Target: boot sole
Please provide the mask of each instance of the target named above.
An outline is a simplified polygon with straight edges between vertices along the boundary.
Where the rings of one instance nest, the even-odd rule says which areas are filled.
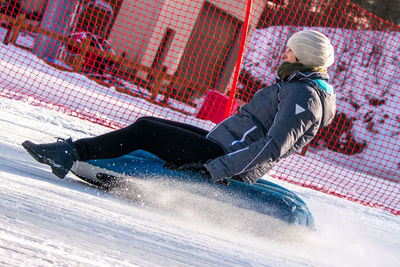
[[[29,141],[25,141],[22,145],[25,150],[37,161],[40,163],[45,164],[50,166],[53,174],[62,179],[66,176],[69,171],[49,158],[43,156],[36,152],[33,147],[35,146],[35,144]]]

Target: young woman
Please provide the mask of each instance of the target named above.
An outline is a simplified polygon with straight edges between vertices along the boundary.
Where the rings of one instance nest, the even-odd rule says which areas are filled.
[[[188,169],[200,171],[215,182],[230,178],[250,183],[254,183],[276,164],[281,159],[303,148],[317,133],[320,128],[328,125],[333,119],[336,109],[336,98],[332,87],[328,82],[327,68],[334,63],[334,50],[328,38],[321,33],[313,30],[304,30],[296,33],[289,38],[286,50],[282,56],[282,62],[277,71],[279,78],[275,84],[259,90],[249,102],[241,107],[239,111],[214,127],[210,132],[190,125],[153,117],[144,117],[127,127],[97,137],[77,140],[73,142],[69,139],[47,144],[35,144],[29,141],[24,141],[23,146],[37,161],[50,165],[54,174],[61,178],[65,177],[75,162],[96,159],[115,158],[139,149],[151,152],[165,161],[167,166],[176,169]]]

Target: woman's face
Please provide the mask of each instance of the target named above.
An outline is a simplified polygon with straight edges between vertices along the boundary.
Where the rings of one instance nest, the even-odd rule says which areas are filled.
[[[295,55],[292,50],[288,47],[287,47],[285,51],[283,53],[281,58],[283,62],[294,63],[298,62],[298,61]]]

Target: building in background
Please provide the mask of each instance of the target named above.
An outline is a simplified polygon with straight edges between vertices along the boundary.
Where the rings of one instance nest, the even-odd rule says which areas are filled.
[[[238,1],[204,0],[200,1],[184,0],[160,0],[138,1],[112,1],[115,9],[119,10],[108,39],[114,46],[114,50],[124,54],[127,59],[135,61],[146,66],[165,70],[171,74],[209,88],[214,88],[223,92],[229,83],[237,58],[240,41],[240,35],[245,15],[247,1]],[[250,21],[249,39],[256,26],[266,3],[264,0],[254,0],[252,13]],[[147,78],[145,73],[138,73],[138,75]]]
[[[77,0],[68,2],[68,18],[63,18],[62,23],[68,22],[65,35],[82,30],[89,31],[108,40],[116,53],[123,56],[127,59],[148,67],[165,71],[182,79],[186,79],[203,87],[225,91],[230,81],[237,58],[240,42],[247,1],[198,0],[200,1],[184,0]],[[263,0],[254,0],[250,21],[249,38],[256,27],[267,1]],[[42,0],[24,0],[25,8],[46,14],[46,8],[56,4],[48,5],[54,1]],[[137,72],[137,76],[151,81],[154,77],[147,73]],[[38,43],[35,50],[39,50],[44,43]],[[53,15],[50,21],[57,19]],[[64,34],[64,29],[58,31]],[[62,2],[61,0],[57,0],[53,2]]]

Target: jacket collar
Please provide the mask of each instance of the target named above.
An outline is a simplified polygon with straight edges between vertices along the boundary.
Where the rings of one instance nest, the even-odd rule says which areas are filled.
[[[329,79],[329,75],[326,73],[318,72],[304,73],[297,71],[296,71],[290,75],[287,81],[290,82],[292,82],[302,80],[323,80],[327,82]]]

